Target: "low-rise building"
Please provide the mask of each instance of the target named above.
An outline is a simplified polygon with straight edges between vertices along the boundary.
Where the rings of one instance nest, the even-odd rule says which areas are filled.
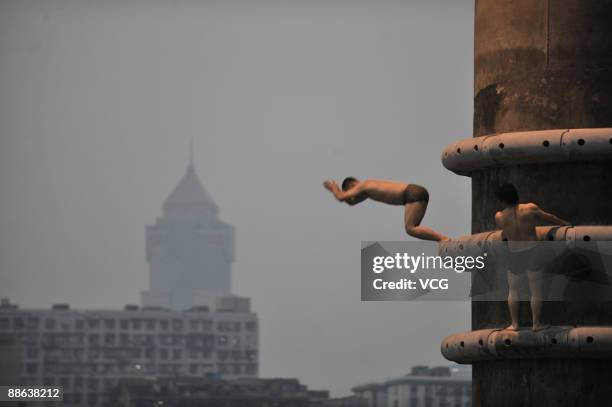
[[[202,378],[212,374],[225,379],[254,378],[258,376],[258,316],[250,310],[249,298],[219,298],[217,308],[214,312],[205,307],[196,307],[186,311],[174,311],[158,308],[142,308],[127,305],[124,310],[74,310],[65,304],[59,304],[50,309],[22,309],[4,299],[0,305],[0,354],[6,359],[11,356],[11,372],[7,372],[7,365],[3,366],[3,376],[18,377],[18,385],[63,385],[64,405],[102,406],[107,402],[109,392],[117,386],[120,379],[151,377],[185,377]]]
[[[401,377],[389,379],[382,382],[370,383],[354,387],[353,392],[360,397],[367,400],[367,407],[471,407],[471,369],[462,366],[450,367],[440,367],[414,366],[410,374]]]
[[[196,407],[202,406],[213,407],[366,407],[365,401],[355,396],[339,399],[330,399],[328,391],[310,390],[296,379],[286,378],[272,378],[268,379],[254,378],[248,378],[232,380],[223,380],[211,376],[205,379],[187,378],[166,378],[160,379],[148,378],[130,379],[122,380],[113,394],[111,405],[115,407],[149,407],[153,406],[176,407]]]

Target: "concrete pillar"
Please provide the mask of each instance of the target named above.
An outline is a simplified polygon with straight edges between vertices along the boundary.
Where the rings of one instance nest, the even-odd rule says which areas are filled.
[[[568,128],[612,127],[612,0],[476,0],[475,19],[475,63],[474,136],[514,131]],[[612,225],[612,161],[527,164],[515,167],[490,169],[472,173],[472,234],[495,229],[494,212],[500,209],[493,194],[496,186],[505,182],[513,182],[519,189],[522,201],[534,201],[547,210],[580,225]],[[474,406],[607,406],[612,398],[612,371],[609,361],[558,359],[520,359],[482,362],[474,364]],[[612,303],[545,303],[543,314],[544,322],[559,325],[612,325]],[[510,321],[506,303],[474,303],[472,307],[472,329],[502,326]],[[530,324],[529,308],[522,305],[521,321],[524,326]]]

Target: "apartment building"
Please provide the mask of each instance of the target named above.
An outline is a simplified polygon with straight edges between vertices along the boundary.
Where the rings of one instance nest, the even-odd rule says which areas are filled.
[[[4,299],[0,305],[0,348],[0,356],[10,359],[10,364],[1,364],[11,367],[12,372],[4,371],[3,377],[16,377],[20,383],[0,383],[27,385],[61,385],[64,391],[64,405],[102,406],[107,402],[109,391],[117,386],[120,379],[152,377],[208,377],[212,375],[225,379],[254,378],[258,376],[258,316],[250,310],[250,299],[231,296],[219,298],[213,311],[201,305],[182,312],[152,307],[127,306],[122,310],[73,310],[66,304],[58,304],[49,309],[22,309]]]

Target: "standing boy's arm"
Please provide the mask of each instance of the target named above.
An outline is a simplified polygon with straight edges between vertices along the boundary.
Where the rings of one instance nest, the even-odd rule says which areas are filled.
[[[361,182],[357,183],[354,187],[346,191],[342,191],[338,186],[333,180],[326,180],[323,185],[328,190],[333,194],[338,201],[344,202],[353,198],[360,194],[363,190]]]
[[[534,209],[537,217],[539,219],[545,223],[559,225],[563,226],[567,226],[571,225],[571,223],[541,209],[536,205],[534,205]]]

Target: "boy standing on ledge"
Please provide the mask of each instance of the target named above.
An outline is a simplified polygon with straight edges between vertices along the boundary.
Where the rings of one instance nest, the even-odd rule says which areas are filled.
[[[519,310],[520,304],[518,296],[521,279],[526,273],[531,293],[532,331],[538,331],[549,327],[541,323],[541,312],[547,280],[545,270],[549,257],[546,252],[547,248],[546,242],[539,244],[536,233],[536,225],[541,224],[548,224],[568,226],[570,223],[542,210],[534,203],[519,204],[519,197],[517,189],[511,184],[504,184],[497,189],[496,195],[505,208],[495,214],[495,222],[502,231],[503,239],[507,241],[510,263],[508,270],[508,282],[509,288],[508,301],[511,323],[506,329],[519,331]]]
[[[369,199],[391,205],[405,207],[404,225],[407,234],[422,240],[437,241],[449,240],[449,238],[427,227],[420,225],[426,211],[429,199],[428,191],[420,185],[401,182],[371,179],[370,180],[360,181],[353,177],[347,177],[342,183],[342,189],[332,180],[326,180],[322,185],[334,195],[337,200],[352,206]]]

